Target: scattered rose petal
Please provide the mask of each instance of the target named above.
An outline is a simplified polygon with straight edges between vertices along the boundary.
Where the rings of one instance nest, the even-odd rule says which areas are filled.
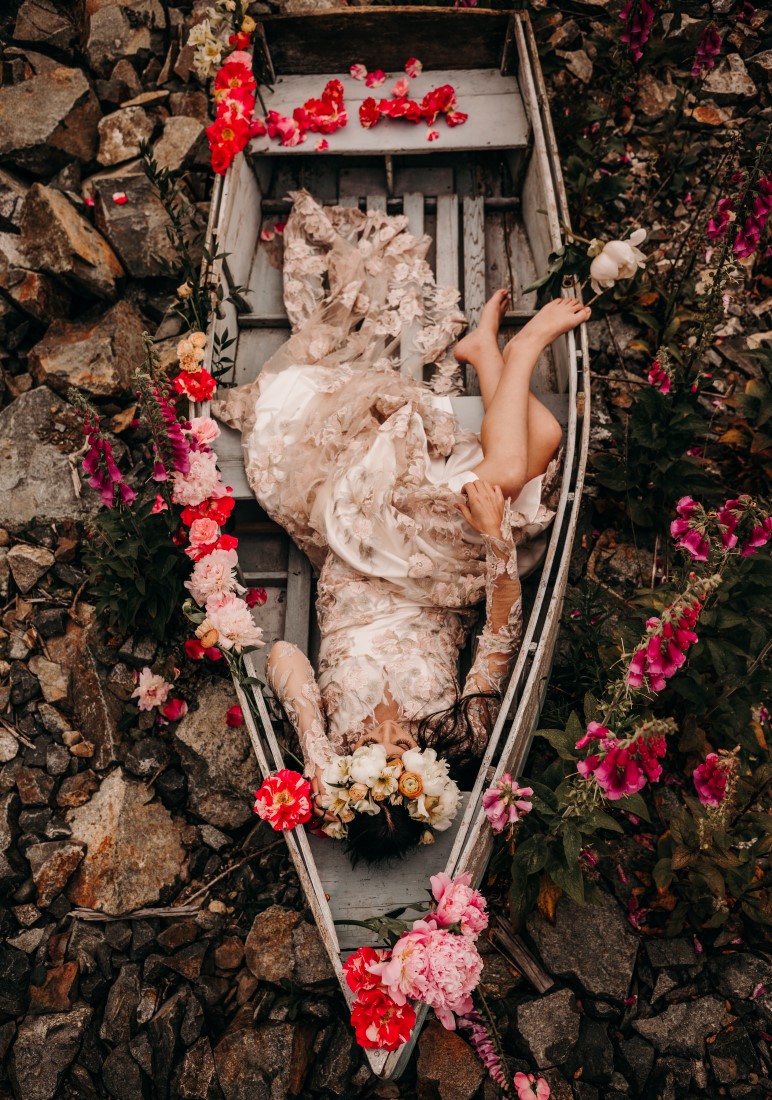
[[[756,999],[761,996],[765,994],[767,990],[763,983],[759,982],[754,988],[750,996],[752,999]]]
[[[702,954],[704,950],[703,946],[695,934],[693,937],[693,947],[696,954]]]
[[[349,71],[352,78],[360,81],[365,80],[368,74],[366,66],[360,63],[356,63],[351,66]]]
[[[392,89],[392,96],[399,98],[406,97],[410,89],[409,82],[405,77],[397,79]]]
[[[245,596],[245,600],[250,608],[257,606],[263,606],[267,601],[267,593],[265,588],[260,587],[256,588],[254,587],[249,589]]]
[[[410,57],[406,63],[405,67],[405,71],[409,77],[414,78],[421,74],[423,67],[421,62],[414,57]]]
[[[623,1003],[626,1005],[636,1004],[638,999],[637,995],[632,995],[629,997],[625,998]]]
[[[375,70],[368,73],[365,80],[366,86],[370,88],[378,87],[385,83],[386,75],[382,70]]]
[[[274,226],[274,230],[277,235],[283,235],[284,230],[286,226],[286,221],[277,222]]]
[[[329,149],[329,142],[325,139],[321,138],[323,139],[319,139],[315,145],[315,151],[324,151]]]
[[[238,728],[244,725],[244,720],[243,711],[240,705],[235,705],[228,709],[225,717],[226,725],[233,728]]]
[[[430,130],[427,135],[427,141],[431,142],[434,141],[440,137],[439,131],[435,130]]]
[[[260,235],[260,239],[265,242],[268,242],[273,240],[275,236],[275,231],[273,227],[266,226],[261,229]]]
[[[92,207],[96,204],[94,198],[90,197],[85,197],[84,202],[87,207]]]
[[[120,205],[126,204],[128,201],[127,195],[123,192],[115,192],[112,196],[112,200],[115,204]]]
[[[188,712],[188,703],[179,698],[173,698],[161,707],[161,714],[168,720],[174,722],[179,721]]]

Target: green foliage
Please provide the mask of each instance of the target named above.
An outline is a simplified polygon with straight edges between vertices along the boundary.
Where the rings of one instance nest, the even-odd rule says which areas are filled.
[[[153,498],[142,501],[138,499],[132,507],[119,507],[101,511],[91,523],[85,560],[90,571],[89,592],[96,601],[97,613],[113,632],[124,635],[137,630],[160,641],[184,597],[183,579],[186,561],[171,541],[169,512],[152,515]]]

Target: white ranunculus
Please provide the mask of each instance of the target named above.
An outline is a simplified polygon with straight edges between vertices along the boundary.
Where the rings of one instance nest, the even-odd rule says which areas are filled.
[[[600,253],[594,257],[589,271],[593,290],[598,293],[613,286],[616,281],[633,277],[639,268],[644,268],[647,259],[637,246],[646,238],[646,229],[638,229],[633,232],[628,240],[614,240],[606,243]]]
[[[364,745],[356,750],[350,758],[350,776],[353,783],[360,782],[371,788],[387,764],[387,757],[385,748],[382,744]]]

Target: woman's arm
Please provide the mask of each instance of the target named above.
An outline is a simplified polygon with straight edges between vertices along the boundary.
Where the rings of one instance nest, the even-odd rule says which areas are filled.
[[[269,653],[266,669],[269,685],[297,732],[305,763],[304,774],[308,778],[313,778],[318,770],[323,769],[335,759],[336,755],[327,737],[321,697],[312,666],[304,654],[293,644],[281,641],[274,644]]]

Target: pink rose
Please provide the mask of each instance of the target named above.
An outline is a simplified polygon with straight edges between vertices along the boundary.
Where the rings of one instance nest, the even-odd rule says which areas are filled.
[[[194,521],[189,530],[189,539],[191,546],[197,547],[209,545],[217,540],[220,530],[219,526],[214,520],[207,518],[201,518]]]
[[[208,448],[214,440],[220,436],[221,432],[219,427],[214,419],[210,417],[195,417],[190,420],[190,427],[189,431],[198,446]]]
[[[431,877],[432,894],[437,904],[434,919],[441,928],[459,923],[462,935],[475,938],[489,925],[485,899],[480,892],[471,888],[471,875],[463,872],[453,880],[443,872]]]
[[[189,579],[183,583],[199,606],[204,604],[212,595],[236,591],[245,592],[244,588],[238,584],[234,571],[239,563],[236,549],[229,550],[214,550],[196,563]],[[196,523],[208,523],[212,521],[200,520]]]

